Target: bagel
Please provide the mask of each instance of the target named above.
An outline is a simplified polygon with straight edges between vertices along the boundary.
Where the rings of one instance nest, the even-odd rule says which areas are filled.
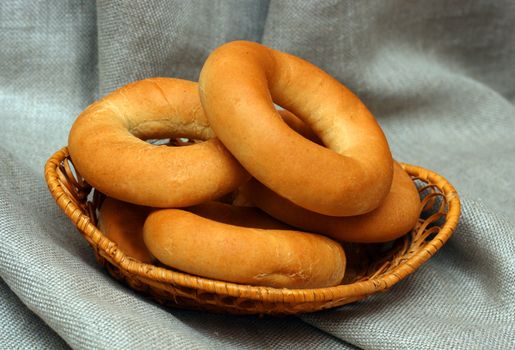
[[[118,248],[128,256],[144,263],[152,263],[154,259],[146,247],[143,240],[143,224],[151,209],[147,207],[139,206],[117,200],[108,196],[103,202],[99,210],[98,221],[98,226],[104,235],[117,244]]]
[[[197,83],[169,78],[151,78],[132,83],[117,90],[91,105],[75,121],[69,134],[68,147],[74,166],[87,182],[108,196],[136,204],[155,207],[182,207],[194,205],[219,197],[232,191],[249,178],[247,173],[214,135],[204,114],[199,100]],[[153,145],[142,140],[168,138],[183,137],[207,141],[184,147],[173,147]]]
[[[395,161],[394,166],[394,174],[391,189],[381,206],[373,211],[362,215],[350,217],[340,217],[328,216],[309,211],[292,203],[286,199],[281,197],[254,179],[250,181],[241,187],[234,202],[246,205],[255,205],[272,216],[294,227],[323,234],[341,242],[374,243],[391,241],[407,233],[416,225],[420,212],[420,198],[417,190],[409,175]]]
[[[163,264],[185,272],[209,278],[237,283],[282,288],[313,288],[335,286],[343,280],[346,263],[345,254],[340,244],[324,236],[297,231],[273,228],[269,229],[239,226],[227,222],[231,222],[231,217],[239,217],[238,211],[245,209],[245,216],[253,216],[251,226],[255,226],[261,215],[257,210],[252,215],[248,208],[234,208],[223,204],[219,208],[223,210],[236,211],[236,213],[216,214],[225,218],[226,223],[217,222],[184,210],[176,209],[160,209],[150,214],[144,225],[144,240],[151,253]],[[284,227],[281,223],[272,224],[272,227]],[[266,221],[273,220],[267,216]]]
[[[207,59],[201,71],[199,82],[200,99],[210,124],[217,136],[250,174],[279,195],[308,210],[331,216],[349,216],[367,213],[377,208],[389,192],[393,175],[393,161],[385,135],[372,115],[361,101],[339,82],[315,66],[295,56],[280,52],[252,42],[238,41],[223,45],[212,52]],[[306,123],[322,141],[327,148],[309,141],[291,129],[278,118],[274,103],[289,110]]]

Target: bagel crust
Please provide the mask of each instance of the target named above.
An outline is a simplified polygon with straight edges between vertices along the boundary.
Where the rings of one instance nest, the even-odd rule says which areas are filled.
[[[99,211],[98,222],[98,226],[104,235],[117,244],[118,248],[128,256],[144,263],[153,263],[154,259],[146,247],[143,240],[143,228],[144,222],[150,212],[151,208],[136,205],[120,201],[110,197],[106,197],[102,204]]]
[[[409,175],[395,161],[394,166],[394,175],[391,190],[380,207],[366,214],[350,217],[341,217],[327,216],[304,209],[283,198],[253,179],[241,187],[236,201],[248,205],[255,205],[272,216],[294,227],[323,234],[341,242],[374,243],[391,241],[407,233],[416,225],[420,212],[421,206],[419,194]]]
[[[297,57],[251,42],[237,41],[223,45],[211,53],[201,71],[199,82],[201,102],[214,132],[251,175],[284,198],[308,210],[331,216],[349,216],[367,213],[377,208],[389,192],[393,175],[393,161],[386,138],[379,125],[363,103],[350,91],[335,79],[315,66]],[[326,148],[308,140],[289,128],[278,116],[274,103],[292,112],[306,123],[322,141]]]
[[[334,286],[342,282],[346,264],[345,254],[341,245],[324,236],[292,230],[255,228],[222,223],[180,209],[161,209],[151,213],[144,225],[144,240],[149,250],[161,263],[185,272],[209,278],[244,284],[267,286],[279,288],[314,288]],[[248,208],[236,208],[228,210],[246,210],[245,215],[249,216]],[[216,214],[226,219],[234,214]],[[255,226],[258,218],[254,218],[250,226]],[[263,215],[256,211],[255,215]]]
[[[204,114],[199,100],[197,83],[169,78],[153,78],[132,83],[117,90],[91,105],[77,118],[69,134],[68,148],[75,167],[88,183],[107,195],[131,203],[155,207],[181,207],[194,205],[217,198],[232,191],[249,178],[247,173],[214,135]],[[185,147],[174,147],[152,145],[142,140],[179,137],[208,141]]]

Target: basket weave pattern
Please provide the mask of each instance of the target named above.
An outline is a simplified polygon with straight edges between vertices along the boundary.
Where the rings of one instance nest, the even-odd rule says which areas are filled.
[[[169,268],[142,263],[126,255],[96,227],[97,211],[103,195],[92,188],[74,169],[67,149],[63,148],[50,157],[45,167],[45,177],[50,191],[58,205],[70,219],[91,246],[98,260],[114,278],[125,283],[133,289],[149,296],[160,303],[169,306],[237,314],[269,314],[278,315],[311,312],[335,307],[356,301],[378,292],[386,290],[413,272],[439,250],[450,237],[457,225],[460,214],[460,203],[458,195],[453,186],[438,174],[417,166],[402,164],[403,168],[408,172],[416,183],[422,198],[420,217],[416,226],[411,232],[391,243],[385,244],[348,244],[344,246],[348,259],[348,268],[343,284],[333,287],[313,289],[282,289],[243,285],[208,279],[173,270]]]

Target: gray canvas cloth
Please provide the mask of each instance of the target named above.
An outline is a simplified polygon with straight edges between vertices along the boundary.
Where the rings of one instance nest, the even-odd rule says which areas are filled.
[[[489,1],[254,1],[25,1],[1,1],[0,6],[0,308],[0,348],[58,348],[98,349],[185,348],[205,349],[230,348],[515,349],[515,105],[515,3],[509,0]],[[320,66],[355,91],[370,108],[386,132],[396,159],[436,170],[455,184],[463,200],[463,214],[457,232],[443,249],[417,272],[387,292],[338,309],[295,317],[274,318],[238,317],[162,308],[111,279],[97,264],[87,244],[53,202],[43,179],[43,163],[52,153],[67,143],[67,134],[74,119],[94,99],[130,81],[153,76],[170,76],[196,80],[203,62],[211,50],[225,42],[237,39],[253,40],[300,56]]]

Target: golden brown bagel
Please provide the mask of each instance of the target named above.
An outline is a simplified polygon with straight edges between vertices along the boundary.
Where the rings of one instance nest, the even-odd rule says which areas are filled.
[[[270,49],[257,43],[238,41],[223,45],[211,53],[201,71],[199,82],[201,101],[212,128],[227,148],[254,177],[277,193],[300,206],[326,215],[345,216],[367,213],[378,207],[389,191],[393,174],[392,157],[385,137],[378,123],[360,100],[339,82],[315,66],[297,57]],[[274,102],[290,111],[307,123],[328,148],[313,143],[292,130],[277,117]]]
[[[239,192],[238,202],[255,205],[279,220],[298,228],[324,234],[338,241],[357,242],[363,243],[384,242],[395,239],[409,232],[415,225],[419,216],[420,208],[420,200],[418,192],[413,182],[407,173],[395,161],[394,166],[394,175],[391,190],[380,207],[369,213],[351,217],[341,217],[327,216],[306,210],[279,196],[254,179],[243,185]]]
[[[119,249],[129,256],[144,263],[152,263],[154,259],[146,247],[143,240],[143,225],[145,220],[150,212],[150,208],[131,204],[108,197],[103,202],[99,210],[98,227],[109,239],[117,244]]]
[[[199,100],[197,84],[189,81],[169,78],[153,78],[132,83],[117,90],[91,105],[76,120],[70,132],[68,148],[75,167],[88,183],[109,196],[132,203],[156,207],[181,207],[193,205],[219,197],[235,189],[249,177],[247,173],[214,135],[205,117]],[[172,147],[151,145],[141,139],[157,139],[183,137],[208,141],[185,147]]]
[[[161,209],[150,214],[144,225],[144,239],[148,248],[157,259],[164,264],[189,273],[210,278],[244,284],[267,286],[279,288],[312,288],[333,286],[339,284],[343,278],[346,262],[343,248],[337,243],[323,236],[293,230],[251,228],[217,222],[183,210],[175,209]]]

